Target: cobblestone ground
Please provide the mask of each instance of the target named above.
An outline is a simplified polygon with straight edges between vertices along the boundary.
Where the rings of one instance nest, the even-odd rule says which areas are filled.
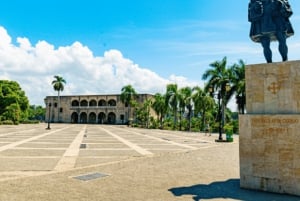
[[[248,201],[255,200],[300,200],[300,198],[296,197],[244,190],[239,188],[238,136],[235,136],[234,143],[214,143],[218,135],[206,136],[202,133],[196,133],[141,129],[129,128],[125,126],[91,125],[51,124],[51,130],[45,129],[48,125],[41,124],[37,125],[0,126],[0,200],[99,200],[149,201],[188,200],[244,200]]]

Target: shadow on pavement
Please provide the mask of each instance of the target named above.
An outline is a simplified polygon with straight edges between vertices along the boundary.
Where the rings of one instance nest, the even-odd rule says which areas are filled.
[[[222,198],[226,199],[227,198],[246,201],[300,201],[300,197],[294,196],[284,195],[272,193],[242,189],[240,187],[240,179],[230,179],[230,180],[219,182],[214,182],[208,185],[202,184],[186,187],[179,187],[170,189],[168,190],[178,197],[180,196],[189,195],[193,196],[194,201],[200,201],[203,199],[213,199]]]

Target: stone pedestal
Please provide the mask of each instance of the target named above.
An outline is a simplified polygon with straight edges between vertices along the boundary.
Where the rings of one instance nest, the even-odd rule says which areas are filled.
[[[246,66],[246,89],[247,115],[241,115],[239,120],[240,124],[240,165],[241,187],[246,188],[281,193],[286,193],[300,196],[300,61],[292,61],[291,62],[251,65]]]
[[[276,63],[266,64],[250,65],[246,66],[246,88],[247,114],[300,114],[300,61],[289,61],[291,62]]]

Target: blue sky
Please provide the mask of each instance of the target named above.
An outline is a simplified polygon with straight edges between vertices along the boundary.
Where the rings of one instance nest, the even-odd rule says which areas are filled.
[[[250,25],[247,20],[248,0],[185,0],[153,0],[149,1],[135,0],[87,0],[83,1],[75,0],[71,1],[59,0],[45,1],[23,0],[2,1],[0,9],[0,25],[3,29],[2,38],[11,38],[1,44],[9,44],[8,48],[14,47],[0,54],[0,78],[17,80],[23,85],[33,104],[42,104],[43,97],[54,94],[49,83],[55,73],[65,77],[69,81],[63,94],[104,93],[119,93],[121,84],[132,84],[139,92],[163,92],[161,87],[157,83],[165,84],[171,82],[194,85],[204,83],[201,79],[203,72],[208,69],[209,64],[226,56],[230,65],[242,59],[249,64],[265,62],[260,45],[249,40],[249,29]],[[296,35],[288,40],[290,61],[299,59],[300,41],[300,0],[290,0],[294,13],[291,19]],[[80,73],[73,71],[96,71],[95,75],[109,77],[104,73],[109,69],[115,75],[102,84],[100,77],[91,78],[90,72]],[[272,46],[275,61],[280,61],[276,42]],[[9,52],[18,56],[19,62],[9,56]],[[44,87],[36,88],[36,84],[30,83],[33,79]],[[113,87],[108,87],[111,83],[120,81],[120,84]],[[82,77],[81,82],[89,82],[85,85],[78,82],[78,77]],[[136,71],[145,76],[132,76]],[[151,85],[151,81],[157,85],[145,87],[145,83]],[[131,73],[120,74],[125,69]],[[45,66],[36,66],[43,64],[43,58]]]

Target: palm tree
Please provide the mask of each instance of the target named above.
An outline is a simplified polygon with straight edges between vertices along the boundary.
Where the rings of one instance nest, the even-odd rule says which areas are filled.
[[[219,104],[219,111],[218,118],[220,123],[219,130],[219,140],[222,140],[222,130],[224,125],[224,121],[225,113],[224,115],[225,108],[230,98],[231,92],[227,94],[227,88],[228,84],[229,86],[233,76],[231,71],[227,69],[226,64],[227,66],[227,58],[225,57],[220,61],[216,61],[210,64],[211,69],[207,70],[203,75],[203,80],[207,80],[208,78],[208,85],[206,86],[206,90],[211,89],[213,93],[214,92],[217,92]]]
[[[52,81],[52,83],[54,90],[58,92],[58,123],[60,120],[60,114],[59,116],[60,110],[60,92],[64,90],[64,84],[66,84],[66,80],[63,77],[56,75],[54,77],[55,80]]]
[[[166,104],[166,99],[165,101],[166,97],[165,96],[159,93],[156,93],[154,96],[154,100],[152,104],[152,107],[155,112],[157,115],[157,117],[160,123],[160,127],[162,130],[163,126],[163,118],[166,113],[167,109]]]
[[[125,106],[128,106],[128,115],[127,120],[128,118],[128,124],[130,124],[131,112],[131,107],[133,104],[133,100],[137,98],[137,94],[134,88],[130,85],[128,85],[124,86],[121,90],[121,100],[123,104],[124,102]]]
[[[229,85],[232,78],[232,74],[231,71],[226,68],[227,62],[227,58],[225,57],[221,60],[223,61],[216,61],[210,64],[211,69],[208,70],[203,74],[202,79],[205,80],[209,79],[205,90],[209,92],[209,88],[213,90],[211,91],[219,91],[222,99],[225,98],[226,90],[226,86],[228,83]],[[226,103],[227,104],[228,99],[225,99]]]
[[[177,113],[179,101],[179,93],[177,84],[169,84],[167,85],[166,96],[166,103],[171,109],[173,113],[174,117],[174,123],[173,128],[174,130],[177,126]]]
[[[183,114],[184,113],[186,108],[188,109],[188,113],[189,127],[189,131],[190,129],[191,118],[192,108],[192,102],[191,104],[192,97],[192,88],[190,87],[184,87],[179,90],[179,100],[180,116],[180,130],[182,130],[182,123],[181,119]]]
[[[201,119],[201,125],[200,130],[203,130],[204,128],[205,122],[209,122],[207,115],[208,116],[207,112],[213,109],[215,105],[214,99],[207,94],[209,93],[206,92],[201,88],[197,86],[193,88],[193,94],[192,96],[195,108],[195,112],[196,114],[200,113]]]
[[[146,119],[145,120],[146,128],[149,128],[150,112],[150,108],[152,104],[152,100],[150,99],[148,99],[144,101],[143,106],[145,114]]]
[[[232,88],[235,93],[236,102],[238,107],[238,110],[240,114],[244,114],[245,112],[246,99],[245,80],[245,64],[243,60],[239,60],[238,64],[234,64],[231,68],[231,72],[233,72]]]

